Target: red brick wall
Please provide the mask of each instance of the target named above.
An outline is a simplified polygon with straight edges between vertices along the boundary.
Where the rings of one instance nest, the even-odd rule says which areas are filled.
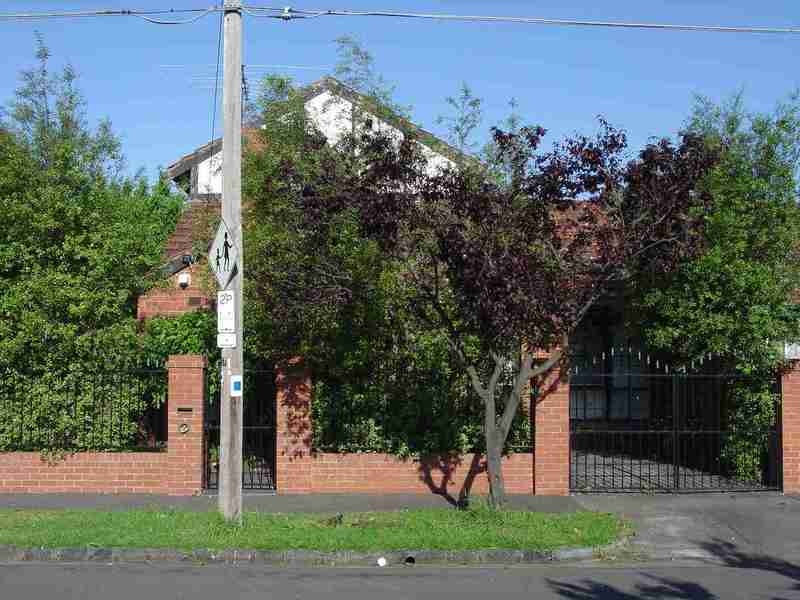
[[[276,380],[276,488],[283,493],[302,493],[311,492],[315,480],[314,473],[314,461],[311,455],[312,434],[310,405],[311,391],[310,374],[299,359],[294,359],[282,368],[277,369]]]
[[[469,480],[472,492],[483,494],[489,492],[484,459],[471,455],[456,457],[430,456],[415,460],[404,460],[390,455],[373,453],[343,454],[315,453],[311,451],[312,435],[310,409],[311,387],[310,375],[298,359],[277,372],[277,445],[276,468],[278,493],[428,493],[445,494],[457,499],[463,485]],[[503,460],[507,492],[517,494],[530,494],[533,490],[533,454],[515,454]]]
[[[178,316],[190,311],[208,307],[211,303],[204,290],[199,284],[199,276],[198,269],[204,265],[194,265],[179,272],[189,274],[191,281],[189,286],[185,289],[180,287],[178,281],[178,274],[171,276],[166,287],[158,287],[151,290],[146,294],[138,298],[137,305],[137,316],[138,320],[144,320],[157,316]]]
[[[539,384],[535,407],[533,411],[535,415],[534,452],[536,457],[534,473],[534,493],[538,495],[564,496],[569,494],[569,383],[562,379],[558,367],[549,372]]]
[[[194,495],[202,492],[204,471],[204,395],[206,358],[196,355],[174,355],[169,357],[168,366],[169,379],[168,420],[168,446],[169,470],[163,475],[168,493],[176,495]]]
[[[167,452],[115,453],[105,453],[91,452],[68,455],[63,459],[49,463],[44,460],[39,452],[17,452],[13,453],[0,453],[0,493],[168,493],[160,477],[168,470],[169,458]]]
[[[782,410],[781,419],[783,451],[782,449],[783,491],[788,494],[800,494],[800,362],[793,362],[791,369],[783,375],[782,384]]]
[[[169,361],[168,422],[168,449],[164,452],[84,452],[66,455],[63,459],[44,461],[40,452],[22,452],[0,453],[0,493],[146,493],[176,495],[193,495],[202,491],[203,459],[203,392],[205,359],[198,356],[171,356]],[[189,427],[183,434],[182,423]]]
[[[387,454],[337,454],[317,453],[302,462],[302,470],[311,476],[305,479],[305,487],[294,487],[289,470],[284,479],[290,489],[281,485],[279,468],[279,492],[332,493],[410,493],[446,495],[456,500],[467,479],[473,480],[470,488],[473,493],[484,494],[489,493],[484,459],[470,454],[459,457],[426,457],[420,460],[404,460]],[[503,467],[507,492],[513,494],[532,494],[531,474],[533,467],[532,454],[515,454],[503,460]]]

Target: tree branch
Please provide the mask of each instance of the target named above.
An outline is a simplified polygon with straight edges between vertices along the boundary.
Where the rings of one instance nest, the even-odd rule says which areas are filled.
[[[518,373],[512,390],[506,403],[502,417],[500,421],[498,434],[502,445],[504,445],[510,430],[513,420],[517,413],[524,385],[531,378],[531,367],[533,358],[530,352],[522,351],[520,359],[520,368]]]

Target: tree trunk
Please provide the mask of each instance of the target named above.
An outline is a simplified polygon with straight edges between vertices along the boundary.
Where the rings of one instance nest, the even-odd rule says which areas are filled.
[[[491,436],[487,435],[486,444],[487,468],[490,488],[489,499],[490,506],[496,510],[502,509],[506,502],[506,496],[505,485],[502,470],[502,453],[503,441],[498,437],[496,428]]]
[[[484,421],[484,431],[486,447],[487,473],[490,487],[489,502],[492,509],[501,509],[507,500],[502,469],[502,452],[520,403],[524,388],[532,377],[546,372],[560,360],[567,345],[567,339],[565,335],[561,347],[551,355],[549,359],[533,370],[533,355],[523,349],[519,357],[519,369],[502,414],[498,420],[496,413],[496,402],[495,395],[503,367],[506,363],[506,359],[496,354],[491,354],[496,365],[486,388],[482,383],[474,365],[467,366],[467,372],[471,379],[474,389],[483,400],[485,410]]]

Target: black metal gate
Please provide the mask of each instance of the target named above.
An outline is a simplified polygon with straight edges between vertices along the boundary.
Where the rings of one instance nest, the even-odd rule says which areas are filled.
[[[243,461],[242,489],[275,492],[275,468],[276,434],[275,424],[276,392],[274,381],[274,372],[269,370],[246,370],[244,374]],[[205,425],[205,488],[212,490],[218,489],[219,473],[220,422],[219,388],[221,375],[217,372],[209,372],[206,396]]]
[[[779,468],[780,439],[777,424],[749,430],[744,444],[728,424],[728,410],[732,388],[740,378],[734,375],[714,372],[712,367],[677,372],[639,352],[624,348],[616,353],[602,353],[600,361],[574,361],[570,373],[570,489],[575,492],[681,492],[778,490],[781,484]]]

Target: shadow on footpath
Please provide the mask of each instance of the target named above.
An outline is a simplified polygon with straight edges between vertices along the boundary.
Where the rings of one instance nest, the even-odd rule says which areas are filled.
[[[633,592],[627,592],[608,584],[587,579],[579,583],[570,583],[547,580],[548,584],[554,592],[565,598],[576,600],[592,600],[596,599],[609,600],[661,599],[713,600],[719,598],[701,585],[695,583],[669,578],[644,575],[651,583],[638,583]]]
[[[633,592],[628,592],[611,585],[586,578],[577,584],[548,579],[547,583],[554,592],[565,598],[572,600],[597,600],[670,599],[705,600],[720,598],[701,584],[673,578],[660,577],[641,573],[649,582],[637,583]],[[730,568],[755,570],[780,575],[790,580],[792,585],[784,591],[796,598],[800,588],[800,566],[784,559],[763,554],[745,552],[729,542],[716,539],[701,545],[704,550],[714,557],[713,562]],[[773,596],[772,600],[790,600],[790,595]]]
[[[791,580],[794,584],[788,591],[800,592],[800,565],[793,563],[781,558],[768,555],[744,552],[735,545],[723,540],[716,539],[711,542],[700,544],[703,548],[726,566],[741,569],[750,569],[777,574]],[[784,596],[776,596],[773,600],[789,600]]]

